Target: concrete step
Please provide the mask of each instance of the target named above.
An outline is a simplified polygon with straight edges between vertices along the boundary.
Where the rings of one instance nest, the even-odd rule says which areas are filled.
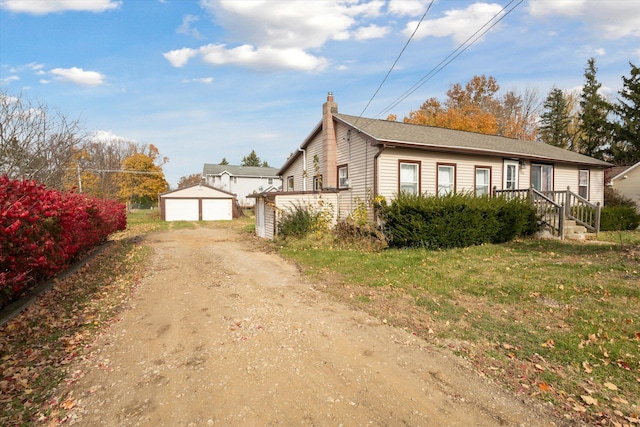
[[[565,239],[569,240],[582,241],[590,241],[597,240],[597,235],[594,233],[589,233],[586,232],[582,233],[577,233],[569,234],[565,235]]]

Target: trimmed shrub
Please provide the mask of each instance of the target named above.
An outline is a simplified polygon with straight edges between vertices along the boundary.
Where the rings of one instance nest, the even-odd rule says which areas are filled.
[[[390,245],[401,247],[424,247],[430,249],[438,249],[469,246],[487,243],[502,243],[520,236],[531,234],[538,230],[538,219],[534,208],[530,206],[526,200],[504,198],[476,197],[471,194],[454,194],[441,197],[430,197],[419,195],[410,195],[402,193],[388,206],[383,205],[380,213],[385,225],[385,232]]]
[[[98,199],[75,193],[52,190],[34,181],[11,180],[3,175],[0,179],[0,306],[4,305],[35,283],[51,277],[77,259],[82,254],[105,240],[110,233],[126,228],[126,211],[125,206],[116,201]]]
[[[603,231],[630,230],[636,230],[640,224],[640,214],[638,214],[633,206],[606,206],[601,209],[600,230]]]
[[[631,199],[626,197],[616,190],[610,187],[606,187],[604,195],[605,204],[601,211],[600,231],[635,230],[640,224],[640,216],[636,209],[636,203]]]

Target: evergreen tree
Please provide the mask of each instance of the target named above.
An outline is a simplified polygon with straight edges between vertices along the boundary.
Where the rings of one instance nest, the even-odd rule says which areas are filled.
[[[614,111],[618,118],[613,127],[614,133],[614,141],[611,147],[611,152],[613,156],[613,161],[617,164],[630,166],[640,161],[640,69],[630,62],[631,73],[629,78],[622,76],[623,87],[619,92],[620,96],[617,102],[614,106]]]
[[[554,87],[549,93],[543,106],[544,110],[540,120],[539,131],[540,139],[545,143],[570,150],[571,140],[570,129],[571,119],[567,100],[562,90]]]
[[[229,163],[226,158],[227,157],[223,157],[223,158],[219,164],[220,165],[228,165]]]
[[[579,129],[578,151],[583,154],[600,159],[604,159],[607,144],[610,143],[610,130],[611,126],[607,119],[607,117],[611,110],[611,106],[604,97],[597,92],[602,85],[596,79],[597,70],[594,58],[590,58],[585,69],[585,84],[581,93],[580,106],[581,107]]]
[[[250,154],[247,156],[243,157],[241,164],[241,166],[249,166],[260,167],[261,165],[261,161],[260,159],[255,152],[255,150],[252,150]]]

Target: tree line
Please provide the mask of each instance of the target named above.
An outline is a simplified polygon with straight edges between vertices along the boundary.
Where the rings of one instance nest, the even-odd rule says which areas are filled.
[[[435,98],[428,99],[416,110],[412,111],[404,118],[403,122],[489,134],[547,143],[619,165],[631,166],[640,160],[640,69],[630,62],[630,76],[622,76],[623,85],[615,100],[610,100],[600,93],[601,85],[598,81],[595,59],[590,58],[584,70],[585,81],[581,92],[572,92],[553,87],[542,104],[536,90],[528,89],[522,93],[512,89],[500,95],[500,87],[494,77],[475,76],[464,86],[458,83],[452,85],[446,93],[447,99],[442,102]],[[396,115],[389,115],[388,120],[397,120]]]
[[[22,96],[11,96],[5,92],[0,92],[0,174],[13,179],[35,180],[49,188],[61,190],[72,190],[101,198],[119,200],[133,206],[151,206],[157,202],[158,194],[169,189],[162,167],[169,159],[161,155],[157,147],[117,138],[99,140],[88,136],[78,120],[73,120],[41,103],[34,103]]]

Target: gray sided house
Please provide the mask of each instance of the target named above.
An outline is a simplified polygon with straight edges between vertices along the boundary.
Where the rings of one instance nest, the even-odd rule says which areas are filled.
[[[636,205],[636,211],[640,213],[640,162],[628,167],[620,167],[612,168],[609,172],[610,176],[607,182],[607,184],[624,196],[634,201]]]
[[[252,194],[271,191],[280,189],[282,184],[280,176],[278,174],[278,169],[270,167],[255,167],[230,165],[204,164],[203,173],[204,178],[207,185],[236,195],[239,205],[243,207],[252,207],[256,200],[247,196],[253,195]]]
[[[563,206],[585,203],[595,208],[584,210],[592,212],[604,200],[604,169],[610,167],[608,163],[573,152],[542,143],[420,125],[340,114],[330,92],[322,110],[322,119],[278,172],[283,181],[282,192],[258,194],[256,212],[256,229],[259,236],[269,238],[274,236],[279,213],[298,203],[321,204],[332,207],[335,220],[344,218],[365,206],[369,220],[374,221],[375,217],[371,201],[376,197],[383,197],[389,202],[401,191],[419,194],[442,195],[454,192],[471,192],[477,195],[492,194],[508,191],[512,196],[534,198],[538,205],[550,203],[560,212],[572,213]],[[547,219],[562,238],[563,214],[558,219]]]

